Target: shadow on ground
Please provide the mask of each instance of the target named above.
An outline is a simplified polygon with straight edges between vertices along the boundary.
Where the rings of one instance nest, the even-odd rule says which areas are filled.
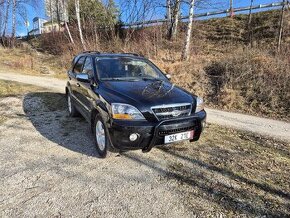
[[[66,99],[64,94],[55,93],[51,92],[36,92],[25,95],[23,102],[23,106],[25,114],[32,123],[36,130],[43,136],[49,140],[63,147],[75,152],[90,156],[98,156],[94,145],[92,135],[89,126],[85,120],[81,117],[73,118],[69,117],[66,107]]]

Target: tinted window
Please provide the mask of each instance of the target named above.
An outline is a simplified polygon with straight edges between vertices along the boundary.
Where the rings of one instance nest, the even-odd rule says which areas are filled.
[[[91,57],[87,57],[83,68],[82,73],[88,74],[89,76],[89,78],[93,78],[93,65]]]
[[[148,79],[152,79],[167,80],[163,74],[149,61],[144,60],[140,59],[130,58],[113,58],[98,58],[96,62],[97,69],[99,76],[100,80],[133,80]]]
[[[77,74],[81,73],[82,71],[83,66],[85,61],[85,57],[81,57],[77,62],[74,68],[73,72]]]

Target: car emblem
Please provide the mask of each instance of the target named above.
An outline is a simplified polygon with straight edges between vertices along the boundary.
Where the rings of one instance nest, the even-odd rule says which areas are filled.
[[[182,112],[178,110],[174,110],[173,112],[172,110],[172,116],[174,117],[178,117],[181,113]]]

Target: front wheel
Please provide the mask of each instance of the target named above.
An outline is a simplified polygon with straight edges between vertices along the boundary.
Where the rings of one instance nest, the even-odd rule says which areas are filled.
[[[94,136],[96,147],[97,152],[101,158],[105,158],[107,155],[107,153],[109,145],[109,141],[106,127],[102,118],[99,114],[97,114],[94,123]]]

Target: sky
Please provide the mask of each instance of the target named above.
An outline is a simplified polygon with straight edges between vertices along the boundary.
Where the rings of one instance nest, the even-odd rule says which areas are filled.
[[[223,10],[229,8],[229,0],[208,0],[208,4],[207,4],[202,7],[194,9],[196,14],[200,13],[203,13],[212,11]],[[32,8],[27,6],[27,16],[30,24],[29,29],[30,31],[32,28],[32,21],[34,17],[37,17],[46,18],[45,13],[43,0],[38,0],[40,1],[39,3],[41,7],[37,9]],[[24,25],[24,20],[20,17],[18,17],[17,34],[19,36],[23,36],[27,35],[27,29]],[[164,18],[165,13],[165,9],[164,8],[160,8],[153,14],[155,15],[150,15],[151,20],[152,19],[159,19]],[[250,4],[250,0],[233,0],[234,4],[234,7],[242,7],[249,6]],[[254,5],[265,4],[283,1],[281,0],[254,0]],[[188,7],[184,6],[182,9],[182,15],[185,16],[188,14]],[[120,6],[122,0],[115,0],[116,4]],[[124,21],[126,21],[125,15],[122,15],[124,16],[120,18]],[[164,0],[160,0],[161,3],[166,1]]]

